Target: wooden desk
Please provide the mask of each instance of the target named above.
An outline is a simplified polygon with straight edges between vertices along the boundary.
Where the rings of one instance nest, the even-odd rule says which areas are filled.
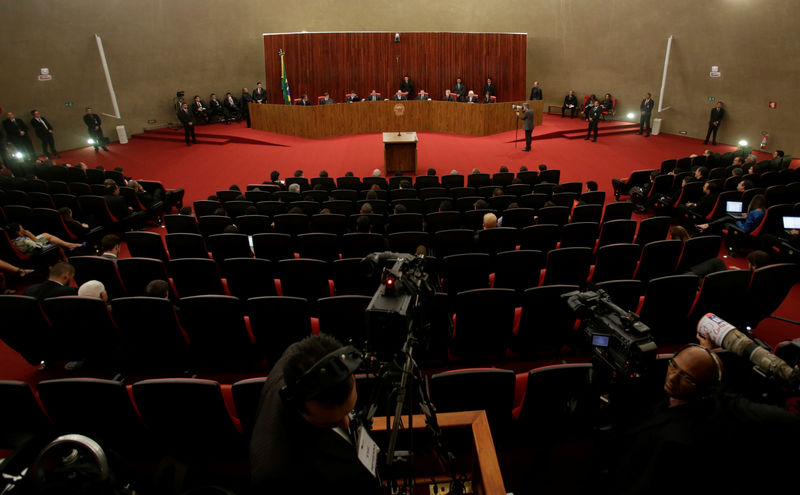
[[[384,132],[383,135],[385,166],[385,175],[389,176],[390,173],[398,171],[405,172],[416,173],[417,155],[417,146],[418,138],[416,132],[404,132],[400,133],[392,132]]]
[[[351,103],[304,107],[275,104],[249,104],[252,128],[272,132],[308,138],[321,138],[352,134],[386,132],[438,132],[484,136],[516,129],[519,125],[510,103],[478,104],[435,101],[414,101],[399,102],[387,101]],[[534,125],[542,125],[543,100],[529,101],[535,113]]]

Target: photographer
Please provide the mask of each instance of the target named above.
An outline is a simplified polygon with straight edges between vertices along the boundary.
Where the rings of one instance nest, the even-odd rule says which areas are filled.
[[[349,413],[355,406],[357,397],[353,373],[362,360],[354,356],[352,347],[345,348],[333,337],[321,334],[309,337],[290,346],[272,369],[262,391],[261,402],[250,445],[251,473],[254,493],[381,493],[379,483],[359,461],[356,444],[349,431]]]
[[[669,362],[664,385],[667,397],[656,413],[622,435],[615,458],[616,469],[612,470],[614,487],[610,493],[673,493],[691,479],[693,494],[711,490],[716,493],[750,493],[764,489],[764,474],[768,472],[781,476],[790,474],[798,461],[796,445],[800,435],[800,417],[778,407],[754,403],[737,396],[720,392],[723,368],[718,357],[705,347],[692,344],[678,351]]]
[[[529,102],[524,102],[521,107],[515,105],[514,108],[517,118],[523,121],[522,127],[525,133],[526,147],[521,150],[527,152],[531,150],[532,133],[534,128],[534,112],[531,108]]]

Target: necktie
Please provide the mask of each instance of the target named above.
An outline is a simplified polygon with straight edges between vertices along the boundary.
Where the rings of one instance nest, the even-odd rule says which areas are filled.
[[[50,130],[49,129],[45,122],[40,118],[41,119],[37,119],[46,130]]]

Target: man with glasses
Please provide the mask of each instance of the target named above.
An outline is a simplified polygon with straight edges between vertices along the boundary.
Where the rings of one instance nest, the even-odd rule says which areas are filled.
[[[616,490],[609,493],[647,493],[672,494],[682,490],[683,483],[691,481],[692,493],[750,493],[764,482],[763,474],[767,472],[787,473],[800,459],[796,446],[800,438],[800,417],[782,408],[751,402],[741,397],[721,390],[723,367],[718,356],[709,349],[711,343],[700,338],[702,345],[692,344],[681,349],[669,360],[663,389],[667,396],[656,414],[625,432],[620,438],[615,460],[616,466],[611,468]],[[747,370],[750,366],[746,361],[741,364]],[[746,463],[746,472],[741,470]]]

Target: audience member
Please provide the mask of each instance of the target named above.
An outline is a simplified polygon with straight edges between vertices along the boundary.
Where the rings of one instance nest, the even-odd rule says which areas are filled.
[[[169,298],[169,284],[166,280],[157,279],[148,283],[145,289],[144,295],[149,297],[164,298]]]
[[[71,295],[77,295],[79,288],[70,286],[75,273],[75,268],[71,264],[62,261],[55,264],[49,271],[48,280],[42,283],[33,285],[29,287],[25,290],[24,295],[33,297],[41,300],[52,297]]]
[[[566,110],[569,109],[570,113],[570,118],[574,118],[576,114],[578,107],[578,101],[573,90],[570,90],[567,96],[565,96],[563,105],[562,106],[561,117],[564,118]]]
[[[77,295],[99,299],[106,303],[108,302],[108,295],[102,282],[95,280],[89,280],[81,285],[78,290]]]
[[[101,256],[113,260],[115,263],[118,258],[121,247],[121,240],[119,236],[113,234],[109,234],[104,236],[101,240]]]
[[[42,233],[38,235],[34,235],[29,231],[23,228],[22,225],[15,223],[9,223],[6,227],[7,232],[17,250],[26,255],[31,255],[44,248],[53,245],[70,250],[71,251],[84,246],[84,244],[73,243],[65,241],[56,236],[46,233]],[[61,253],[62,259],[67,259],[62,251]]]

